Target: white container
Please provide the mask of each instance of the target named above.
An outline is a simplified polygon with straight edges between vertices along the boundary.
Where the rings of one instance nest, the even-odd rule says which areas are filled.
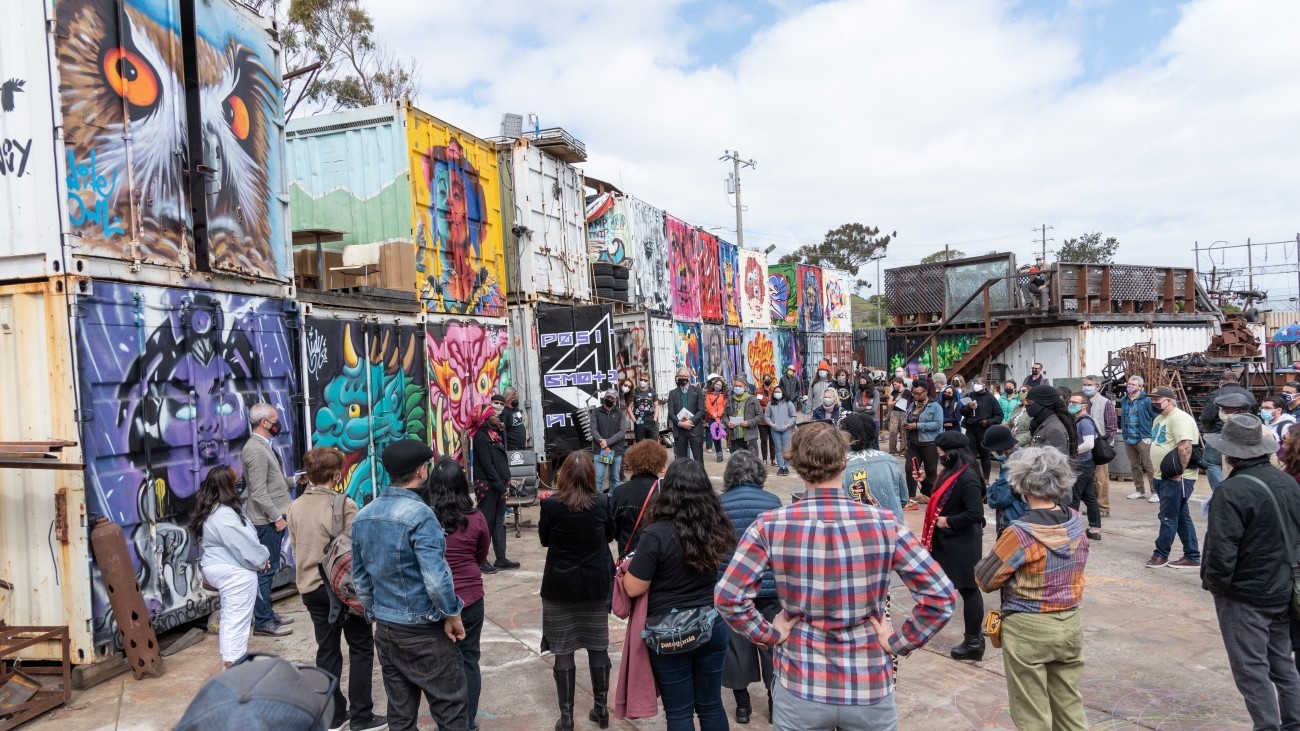
[[[619,376],[635,382],[640,375],[649,374],[652,386],[661,401],[660,416],[660,430],[667,429],[666,409],[661,405],[666,403],[668,392],[675,387],[676,357],[676,329],[673,320],[642,311],[613,316],[615,343],[615,358],[619,365]]]
[[[585,191],[582,171],[535,147],[525,138],[512,142],[499,153],[503,215],[507,224],[505,228],[507,295],[511,302],[531,302],[539,299],[551,302],[590,301],[592,295],[585,213]]]

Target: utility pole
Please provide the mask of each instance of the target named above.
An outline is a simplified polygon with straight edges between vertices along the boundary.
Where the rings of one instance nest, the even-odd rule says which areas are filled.
[[[1054,230],[1054,227],[1044,224],[1039,228],[1033,230],[1037,232],[1041,232],[1041,257],[1042,265],[1046,267],[1046,244],[1049,239],[1046,236],[1046,230]]]
[[[881,306],[885,299],[881,287],[880,261],[886,256],[883,252],[870,257],[870,261],[876,262],[876,286],[874,300],[874,305],[876,313],[876,323],[877,327],[882,327],[882,317]],[[1298,236],[1298,244],[1300,244],[1300,236]]]
[[[742,160],[738,151],[726,150],[720,160],[730,160],[733,164],[733,172],[731,181],[735,198],[737,244],[738,248],[743,248],[743,226],[740,169],[744,167],[756,168],[756,160]]]

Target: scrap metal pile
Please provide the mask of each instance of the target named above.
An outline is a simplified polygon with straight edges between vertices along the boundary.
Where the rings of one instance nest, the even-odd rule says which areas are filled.
[[[1234,364],[1212,356],[1210,352],[1192,353],[1161,359],[1157,357],[1155,343],[1139,343],[1110,354],[1109,364],[1102,374],[1107,395],[1116,399],[1124,394],[1127,379],[1136,374],[1143,378],[1148,392],[1160,386],[1168,386],[1178,394],[1179,409],[1198,415],[1205,405],[1211,392],[1218,388],[1221,374]]]

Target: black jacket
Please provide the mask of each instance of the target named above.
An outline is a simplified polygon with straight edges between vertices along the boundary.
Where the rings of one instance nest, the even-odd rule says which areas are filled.
[[[615,565],[608,545],[615,535],[614,523],[610,516],[606,495],[598,494],[593,497],[592,508],[576,513],[557,497],[553,496],[541,501],[538,529],[541,545],[548,548],[540,591],[542,599],[556,601],[587,601],[599,599],[608,600],[611,595]]]
[[[1295,479],[1269,464],[1267,456],[1240,464],[1220,485],[1211,501],[1201,572],[1203,588],[1215,595],[1252,605],[1275,607],[1289,604],[1292,591],[1292,575],[1287,562],[1285,546],[1278,515],[1264,488],[1243,476],[1250,475],[1262,481],[1271,488],[1283,513],[1287,516],[1293,540],[1300,540],[1300,488]]]
[[[646,504],[647,497],[658,479],[655,475],[640,474],[634,476],[624,483],[617,486],[612,490],[609,502],[609,509],[615,528],[618,553],[622,557],[635,548],[635,542],[631,541],[633,529],[637,524],[637,518],[641,514],[642,506],[646,505],[645,515],[641,517],[641,524],[637,532],[650,522],[650,506]]]
[[[982,557],[982,533],[985,525],[984,508],[985,487],[978,470],[966,468],[951,488],[952,492],[939,516],[948,518],[949,528],[935,527],[931,553],[957,588],[961,589],[977,587],[974,580],[974,566]],[[946,475],[936,476],[936,490],[946,479]]]
[[[1231,393],[1237,393],[1245,395],[1251,399],[1252,404],[1255,400],[1253,394],[1242,386],[1234,384],[1228,384],[1221,387],[1212,392],[1206,399],[1206,403],[1199,416],[1198,425],[1203,435],[1209,433],[1219,433],[1223,425],[1218,405],[1214,403],[1215,399]]]
[[[702,435],[704,431],[705,408],[703,395],[699,389],[693,386],[688,386],[688,390],[684,393],[680,388],[674,388],[668,395],[668,423],[674,429],[678,429],[678,414],[684,408],[693,414],[693,426],[690,432],[692,436]]]
[[[616,454],[622,454],[626,447],[626,413],[617,405],[612,409],[608,410],[602,405],[591,410],[591,421],[593,438],[592,449],[593,453],[600,453],[602,449],[599,443],[600,438],[606,440],[609,449]]]
[[[475,432],[472,443],[474,453],[473,480],[491,483],[495,489],[502,493],[506,492],[510,479],[510,471],[507,456],[502,442],[494,442],[490,439],[488,427],[484,426]]]
[[[527,440],[527,431],[523,412],[516,408],[506,407],[500,417],[505,427],[505,444],[507,450],[521,450],[526,448]]]
[[[972,429],[981,430],[1002,423],[1002,412],[997,397],[985,390],[977,393],[971,391],[970,395],[976,402],[972,405],[963,406],[962,413],[964,417],[963,424],[967,430]]]

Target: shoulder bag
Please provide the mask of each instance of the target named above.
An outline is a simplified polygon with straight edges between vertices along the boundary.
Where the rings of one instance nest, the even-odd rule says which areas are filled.
[[[1275,496],[1273,489],[1261,480],[1251,475],[1241,475],[1241,476],[1258,484],[1264,488],[1276,512],[1282,531],[1286,549],[1286,558],[1291,571],[1293,582],[1293,590],[1289,606],[1292,619],[1300,619],[1300,568],[1297,564],[1295,553],[1295,546],[1286,515],[1282,510]]]
[[[1101,436],[1100,430],[1097,426],[1095,420],[1088,416],[1094,427],[1095,434],[1092,452],[1092,459],[1095,465],[1105,465],[1110,463],[1115,458],[1116,454],[1114,447],[1106,439]]]

